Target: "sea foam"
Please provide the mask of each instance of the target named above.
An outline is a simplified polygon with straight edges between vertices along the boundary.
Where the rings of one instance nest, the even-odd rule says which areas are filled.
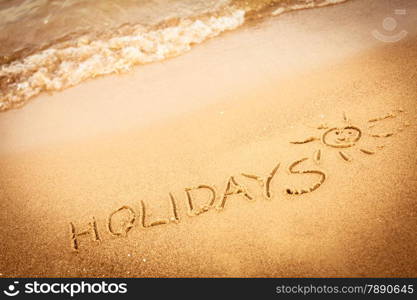
[[[284,12],[298,9],[322,6],[347,1],[345,0],[296,0],[292,1],[266,0],[260,0],[261,5],[254,5],[257,1],[250,2],[252,6],[247,6],[247,1],[233,1],[212,10],[204,10],[202,14],[166,20],[156,26],[146,27],[142,24],[125,24],[116,30],[109,30],[95,34],[94,30],[62,41],[60,40],[46,47],[18,56],[14,59],[0,65],[0,111],[4,111],[22,106],[30,99],[44,91],[58,91],[78,84],[88,79],[108,74],[128,72],[133,66],[155,62],[180,55],[190,50],[193,45],[201,43],[226,31],[235,29],[242,25],[248,17],[266,15],[277,15]],[[19,10],[20,15],[26,13]]]

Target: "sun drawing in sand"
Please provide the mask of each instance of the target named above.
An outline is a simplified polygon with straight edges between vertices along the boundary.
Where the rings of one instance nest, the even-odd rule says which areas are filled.
[[[377,134],[369,132],[365,132],[357,126],[353,126],[344,112],[343,117],[344,125],[339,127],[329,127],[326,125],[321,125],[316,128],[325,132],[318,136],[312,136],[306,139],[297,141],[292,141],[291,144],[305,144],[317,141],[319,141],[327,148],[332,148],[337,150],[340,158],[349,162],[353,159],[346,149],[353,148],[358,148],[360,152],[369,155],[375,154],[375,150],[369,149],[362,147],[356,147],[364,135],[374,138],[387,138],[392,136],[397,132],[401,131],[402,127],[390,132],[380,133]],[[377,122],[397,117],[399,113],[403,113],[404,109],[399,109],[394,112],[375,118],[368,120],[368,129],[370,130],[375,126]],[[318,165],[322,158],[322,149],[318,149],[314,152],[313,159]],[[403,125],[406,127],[410,125],[406,121]]]

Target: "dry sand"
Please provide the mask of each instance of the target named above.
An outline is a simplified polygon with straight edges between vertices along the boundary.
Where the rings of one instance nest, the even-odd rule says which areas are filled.
[[[120,276],[124,277],[149,276],[242,276],[417,276],[417,157],[415,152],[417,137],[417,41],[413,22],[417,13],[409,1],[353,1],[345,5],[293,13],[225,35],[195,49],[187,55],[161,63],[138,68],[133,74],[98,79],[51,96],[43,95],[23,108],[0,115],[0,209],[0,276]],[[189,214],[185,189],[202,185],[213,186],[216,192],[215,207],[220,208],[230,175],[248,191],[226,197],[223,209],[212,208],[198,215]],[[398,43],[383,43],[373,38],[370,32],[397,8],[407,8],[407,18],[400,24],[409,35]],[[363,136],[350,148],[332,148],[318,140],[303,144],[289,143],[320,136],[326,128],[352,126],[359,127]],[[279,168],[270,182],[271,199],[267,200],[259,183],[240,174],[254,174],[266,178],[278,163]],[[70,224],[80,233],[94,218],[100,242],[93,241],[93,233],[77,237],[77,246],[71,241]],[[190,191],[195,208],[210,202],[210,189]],[[176,219],[169,193],[175,198],[178,222],[148,227],[153,222]],[[315,173],[295,174],[288,171],[292,163],[308,157],[292,171],[315,169]],[[109,216],[120,208],[111,218],[113,233],[123,232],[133,223],[126,236],[111,235],[107,226]],[[308,190],[320,182],[314,191],[300,195],[288,194],[286,190]],[[317,149],[321,149],[321,159],[318,165],[312,160]],[[368,120],[385,116],[384,120],[373,122]],[[146,213],[143,226],[143,206]]]

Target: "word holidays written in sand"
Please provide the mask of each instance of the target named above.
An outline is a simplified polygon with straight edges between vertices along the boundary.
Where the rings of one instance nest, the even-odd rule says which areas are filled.
[[[77,252],[80,248],[80,242],[81,238],[91,240],[95,243],[102,243],[103,231],[107,234],[113,237],[126,237],[134,227],[149,228],[172,223],[179,224],[184,216],[191,217],[198,216],[211,210],[223,211],[228,205],[230,199],[237,196],[252,202],[256,200],[255,197],[244,184],[237,180],[237,176],[230,176],[227,180],[223,192],[219,194],[215,186],[202,184],[194,187],[188,187],[184,189],[184,201],[187,212],[181,215],[178,206],[178,202],[173,193],[168,193],[169,210],[166,218],[151,220],[148,219],[151,214],[151,208],[143,201],[138,201],[137,206],[132,206],[124,205],[110,213],[105,224],[105,229],[100,231],[95,217],[92,217],[90,221],[82,226],[77,226],[71,221],[69,225],[70,241],[70,246],[72,250]],[[317,182],[300,190],[287,188],[285,192],[290,195],[298,195],[311,192],[319,188],[325,181],[326,175],[323,171],[310,169],[306,170],[300,170],[297,167],[309,158],[304,158],[291,164],[288,169],[290,174],[301,174],[318,177]],[[280,167],[280,162],[266,176],[243,173],[240,174],[241,178],[246,178],[253,181],[262,191],[262,197],[267,200],[273,199],[272,183],[278,172]],[[203,200],[196,198],[204,198],[204,202]]]
[[[367,123],[367,131],[355,126],[347,116],[343,113],[343,123],[339,126],[328,126],[322,123],[314,129],[322,130],[321,134],[313,136],[300,140],[290,142],[291,144],[298,145],[310,144],[316,141],[320,142],[322,148],[316,149],[313,155],[312,159],[318,166],[323,158],[322,152],[326,149],[332,149],[337,151],[342,161],[351,162],[353,157],[346,150],[357,148],[362,154],[371,155],[376,154],[376,149],[367,149],[358,145],[365,136],[378,139],[389,138],[402,131],[404,127],[410,126],[409,122],[403,122],[402,126],[390,132],[376,133],[372,130],[378,122],[396,118],[399,114],[404,113],[404,109],[398,109],[392,112],[379,117],[369,119]],[[124,205],[110,213],[105,224],[107,234],[113,237],[126,237],[133,228],[138,227],[147,228],[181,222],[184,214],[180,214],[177,201],[173,193],[169,193],[167,198],[169,203],[168,217],[156,220],[148,220],[150,214],[150,207],[143,201],[139,201],[135,207]],[[184,193],[185,205],[188,217],[194,217],[214,209],[220,212],[224,210],[231,197],[239,196],[248,201],[256,201],[255,197],[244,184],[237,180],[237,176],[229,176],[222,193],[218,193],[215,186],[203,184],[185,188]],[[302,164],[310,158],[305,157],[288,164],[288,175],[296,175],[314,179],[313,183],[301,188],[285,188],[285,194],[297,196],[313,192],[323,186],[327,178],[327,174],[320,168],[301,168]],[[80,248],[80,238],[89,239],[96,243],[101,243],[103,233],[99,230],[96,219],[94,217],[83,227],[79,227],[70,221],[69,227],[71,251],[77,252]],[[273,195],[271,186],[282,164],[278,163],[267,175],[259,175],[248,173],[241,173],[239,178],[245,178],[254,182],[262,191],[262,197],[267,200],[271,200]],[[205,200],[198,199],[202,194]],[[377,149],[383,149],[379,145]]]

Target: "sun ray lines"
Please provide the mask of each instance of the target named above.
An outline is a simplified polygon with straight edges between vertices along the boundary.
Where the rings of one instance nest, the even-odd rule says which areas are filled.
[[[310,137],[304,140],[298,141],[292,141],[289,143],[296,144],[304,144],[318,140],[320,140],[320,138],[316,137],[312,137],[314,136]]]
[[[346,161],[351,162],[352,160],[351,156],[344,152],[344,151],[340,151],[338,152],[341,157]]]
[[[321,149],[318,149],[314,154],[314,161],[316,164],[320,164],[321,158]]]
[[[345,112],[343,112],[343,120],[345,125],[341,127],[330,127],[325,123],[320,123],[320,125],[314,128],[320,130],[325,130],[319,137],[311,136],[303,140],[290,141],[291,144],[307,144],[316,141],[320,141],[322,145],[326,146],[326,147],[338,149],[338,153],[341,159],[348,162],[352,162],[352,155],[342,150],[343,149],[351,148],[357,145],[364,135],[374,138],[380,139],[381,138],[388,138],[394,136],[395,134],[403,131],[405,127],[410,127],[410,122],[402,120],[402,126],[387,132],[378,133],[370,132],[364,132],[358,127],[351,125],[351,120]],[[376,127],[377,123],[385,120],[397,118],[400,113],[406,113],[401,107],[390,112],[378,117],[372,118],[367,121],[367,128],[370,130]],[[323,153],[321,148],[315,150],[312,156],[312,160],[317,164],[320,164],[323,158]],[[376,153],[376,150],[372,150],[365,147],[356,148],[361,152],[368,155],[372,155]],[[377,150],[381,150],[385,147],[382,145],[376,145]]]
[[[376,152],[367,149],[361,148],[359,150],[364,153],[370,155],[376,154],[374,153]]]

